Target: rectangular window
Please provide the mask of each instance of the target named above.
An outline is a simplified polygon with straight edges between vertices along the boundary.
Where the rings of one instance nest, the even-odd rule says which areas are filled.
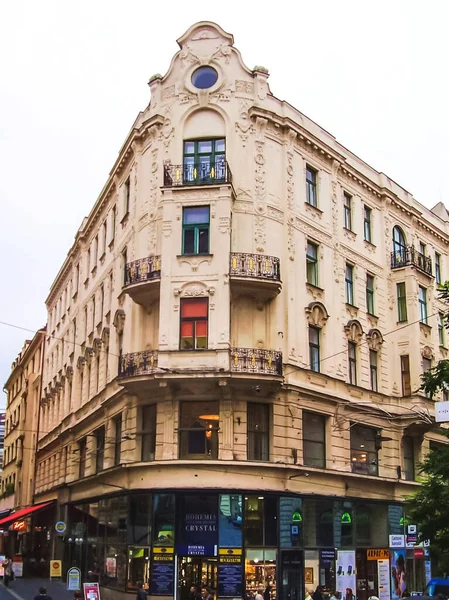
[[[396,284],[397,290],[397,296],[398,318],[398,322],[407,322],[407,309],[406,290],[406,286],[405,282],[401,282]]]
[[[352,423],[350,431],[351,462],[352,472],[370,475],[378,475],[378,453],[377,430],[372,428]]]
[[[308,165],[306,167],[306,203],[312,206],[317,207],[317,171]]]
[[[86,439],[85,437],[78,441],[79,464],[79,477],[80,479],[85,477],[85,472],[87,452],[87,446]]]
[[[349,378],[349,383],[353,385],[357,385],[357,358],[356,353],[357,351],[355,342],[349,341],[348,344],[348,356]]]
[[[419,286],[419,306],[420,322],[424,324],[428,324],[427,317],[428,317],[427,312],[427,292],[426,288]]]
[[[117,209],[117,208],[115,204],[112,208],[111,219],[111,225],[110,240],[109,244],[112,244],[115,238],[116,225]]]
[[[105,427],[103,426],[98,428],[94,433],[96,439],[95,458],[95,463],[96,473],[98,473],[104,469],[104,461],[105,439]]]
[[[365,204],[364,209],[364,240],[371,243],[372,241],[372,209],[368,207]]]
[[[438,330],[439,344],[441,347],[445,347],[445,333],[444,320],[444,316],[441,312],[438,315]]]
[[[318,246],[308,240],[307,244],[306,265],[306,271],[307,283],[308,283],[316,287],[318,286]]]
[[[219,402],[217,401],[199,402],[197,401],[181,402],[181,409],[179,433],[180,437],[179,443],[180,453],[180,458],[189,459],[207,458],[212,459],[218,459]]]
[[[129,214],[130,206],[130,188],[131,190],[130,182],[130,178],[128,177],[124,184],[124,210],[123,219]]]
[[[107,221],[106,219],[103,223],[102,228],[101,245],[100,254],[100,258],[103,257],[106,251],[107,239]]]
[[[400,357],[401,365],[401,370],[402,392],[403,396],[411,396],[411,385],[410,370],[409,355],[403,355]]]
[[[225,139],[216,139],[212,140],[192,140],[184,142],[184,153],[183,180],[185,184],[207,184],[226,180],[225,140]]]
[[[260,403],[247,403],[247,459],[255,461],[269,461],[269,405]]]
[[[423,258],[426,254],[426,246],[423,242],[419,242],[419,252]]]
[[[369,350],[370,368],[370,380],[371,390],[378,392],[378,352],[374,350]]]
[[[114,419],[115,430],[114,451],[114,466],[120,465],[121,459],[121,453],[122,431],[122,416],[121,414]]]
[[[121,263],[122,281],[122,285],[126,285],[127,283],[127,264],[128,260],[127,253],[127,248],[125,247],[122,252],[121,255]]]
[[[182,249],[182,254],[186,255],[209,254],[209,235],[210,213],[209,206],[198,206],[200,207],[183,208],[183,226]]]
[[[436,283],[440,285],[442,283],[441,272],[441,256],[439,253],[435,253],[435,279]]]
[[[322,468],[326,468],[325,436],[326,416],[310,412],[303,411],[302,423],[303,431],[303,463],[307,466]]]
[[[313,326],[309,326],[309,349],[310,369],[316,372],[320,372],[320,329]]]
[[[423,357],[422,360],[423,373],[425,373],[431,370],[432,366],[431,359],[426,357]]]
[[[180,350],[190,350],[207,349],[208,345],[208,298],[194,299],[181,299],[180,343]]]
[[[354,285],[353,281],[354,267],[347,263],[345,273],[345,285],[346,303],[354,306]]]
[[[156,425],[157,405],[155,404],[142,407],[142,440],[141,457],[142,461],[151,461],[155,460],[156,440]]]
[[[344,196],[343,200],[344,216],[344,227],[347,229],[352,231],[352,196],[346,192],[342,195]]]
[[[366,306],[368,314],[373,315],[375,314],[374,309],[374,276],[367,274],[366,281]]]
[[[404,466],[404,476],[405,480],[410,481],[415,481],[415,461],[414,442],[414,438],[405,435],[402,439],[403,452]]]

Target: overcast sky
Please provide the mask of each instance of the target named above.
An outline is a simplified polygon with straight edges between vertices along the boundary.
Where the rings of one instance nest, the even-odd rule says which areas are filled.
[[[263,65],[269,68],[273,95],[286,100],[338,138],[340,142],[378,170],[385,172],[429,208],[441,200],[449,204],[449,90],[448,77],[449,49],[449,0],[323,0],[283,2],[228,0],[221,2],[157,2],[153,0],[27,1],[2,2],[0,15],[0,202],[3,215],[0,242],[1,280],[0,321],[35,330],[46,323],[45,299],[83,218],[95,202],[138,111],[144,109],[149,100],[148,78],[155,73],[165,73],[178,47],[175,40],[195,21],[212,19],[232,34],[247,66]],[[0,324],[0,383],[6,382],[12,362],[30,333]]]

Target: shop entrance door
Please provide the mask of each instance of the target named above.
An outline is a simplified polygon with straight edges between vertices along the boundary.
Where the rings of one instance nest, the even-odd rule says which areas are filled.
[[[204,586],[209,587],[216,593],[218,582],[217,580],[218,576],[217,557],[202,557],[190,556],[186,557],[180,556],[178,564],[178,596],[179,600],[189,600],[189,595],[191,586],[196,586],[199,592]]]
[[[303,557],[301,551],[293,550],[283,550],[281,558],[281,584],[280,588],[281,592],[281,600],[300,600],[303,596]]]

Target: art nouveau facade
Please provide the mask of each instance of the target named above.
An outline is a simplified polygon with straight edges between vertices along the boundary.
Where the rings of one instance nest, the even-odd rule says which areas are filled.
[[[447,353],[436,284],[448,277],[449,216],[442,204],[429,211],[387,176],[372,169],[299,111],[271,94],[266,68],[247,69],[229,34],[213,23],[198,23],[178,40],[180,47],[165,75],[150,78],[151,103],[136,119],[101,194],[81,228],[47,298],[48,315],[35,502],[56,501],[55,517],[68,523],[68,531],[53,546],[69,566],[76,563],[103,583],[105,597],[124,597],[142,577],[153,595],[184,598],[190,583],[208,582],[221,597],[250,595],[258,584],[269,585],[271,598],[303,598],[304,589],[322,583],[336,588],[335,562],[323,551],[336,548],[355,551],[358,598],[367,598],[379,583],[367,550],[388,547],[389,535],[403,532],[401,501],[416,487],[414,466],[430,446],[445,439],[432,427],[433,403],[418,391],[421,372]]]

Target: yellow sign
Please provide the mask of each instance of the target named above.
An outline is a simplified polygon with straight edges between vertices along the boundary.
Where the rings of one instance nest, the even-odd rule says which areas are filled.
[[[219,555],[224,555],[231,556],[242,555],[242,549],[234,548],[220,548],[219,551]]]
[[[390,556],[390,553],[388,549],[368,549],[367,552],[367,559],[370,560],[389,560]]]
[[[50,563],[50,579],[53,578],[58,578],[62,577],[62,561],[60,560],[51,560]]]
[[[26,530],[26,522],[23,520],[19,521],[15,521],[12,526],[12,529],[15,531],[22,531]]]
[[[174,554],[174,548],[172,547],[153,547],[153,554]]]

